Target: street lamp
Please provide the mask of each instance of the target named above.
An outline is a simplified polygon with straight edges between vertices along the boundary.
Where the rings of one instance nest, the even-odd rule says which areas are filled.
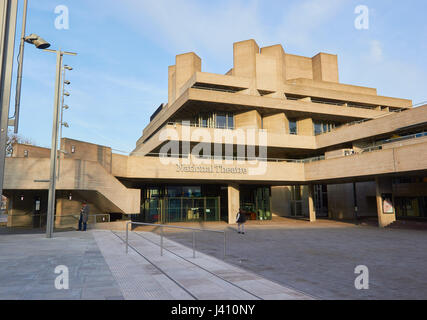
[[[64,65],[62,69],[62,80],[63,78],[62,87],[62,100],[61,107],[60,128],[60,134],[59,143],[60,149],[59,151],[65,154],[65,150],[63,150],[62,145],[62,135],[63,127],[68,128],[70,128],[69,127],[68,123],[64,122],[63,121],[63,114],[64,110],[68,110],[69,106],[68,105],[64,105],[65,96],[69,97],[70,93],[66,91],[65,90],[65,85],[70,85],[71,83],[70,81],[65,79],[66,71],[71,71],[74,69],[68,65]],[[61,160],[59,155],[58,164],[58,168],[57,177],[59,180],[60,176],[60,170]]]
[[[62,113],[64,104],[60,102],[60,92],[61,82],[64,78],[62,76],[61,71],[66,70],[62,67],[63,61],[63,55],[78,55],[75,53],[62,51],[61,49],[57,50],[44,49],[44,51],[55,53],[57,57],[56,70],[55,95],[54,102],[53,124],[52,131],[51,157],[50,158],[50,178],[48,202],[48,208],[47,221],[46,234],[47,238],[52,238],[54,226],[55,198],[57,174],[56,173],[58,149],[58,135],[59,115],[60,107]],[[63,91],[64,93],[64,83],[62,83]],[[62,102],[64,99],[64,95],[62,95]],[[63,124],[61,118],[61,129]]]
[[[31,34],[31,35],[24,38],[24,41],[31,44],[35,45],[37,49],[46,49],[50,47],[50,43],[49,43],[42,38],[36,34]]]

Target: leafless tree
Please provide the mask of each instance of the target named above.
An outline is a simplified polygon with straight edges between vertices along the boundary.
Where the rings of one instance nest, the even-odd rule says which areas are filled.
[[[22,144],[35,145],[34,141],[33,141],[30,139],[17,134],[12,133],[14,132],[9,132],[7,139],[6,148],[6,156],[10,157],[12,155],[13,151],[13,145],[16,143]]]

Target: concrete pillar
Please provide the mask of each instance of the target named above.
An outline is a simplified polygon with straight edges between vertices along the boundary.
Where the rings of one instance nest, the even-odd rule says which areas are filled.
[[[275,45],[267,47],[261,48],[260,53],[261,51],[261,55],[271,57],[275,59],[274,78],[274,79],[276,83],[276,87],[282,86],[285,81],[286,83],[286,55],[284,50],[282,46],[279,44],[280,45]],[[258,78],[258,74],[257,72],[257,76]]]
[[[228,223],[231,224],[236,224],[236,220],[237,214],[240,208],[240,193],[239,186],[234,184],[230,184],[228,187],[228,219],[229,217]]]
[[[314,200],[314,184],[313,186],[312,184],[308,186],[308,191],[309,211],[309,216],[310,222],[316,222],[316,210]]]
[[[298,135],[307,136],[314,136],[314,123],[312,119],[310,118],[305,118],[307,119],[303,119],[297,120],[298,134]]]
[[[253,111],[249,111],[235,115],[235,127],[238,129],[261,129],[261,117],[258,111],[256,110],[251,110]]]
[[[263,129],[266,129],[269,133],[288,134],[289,132],[289,122],[284,112],[272,115],[263,117]]]
[[[324,81],[337,83],[339,82],[338,63],[338,59],[337,55],[333,55],[324,53],[320,53],[312,58],[313,72],[313,80],[318,81]]]
[[[233,43],[233,51],[234,63],[233,74],[234,76],[250,78],[256,79],[256,55],[260,53],[259,47],[254,39]]]
[[[175,101],[176,97],[176,65],[172,65],[174,66],[169,66],[168,71],[168,106],[171,106],[174,101]]]
[[[197,72],[201,72],[201,66],[202,62],[200,57],[196,55],[193,51],[189,53],[181,54],[176,56],[176,62],[175,69],[171,68],[169,71],[169,75],[173,80],[173,74],[175,70],[175,99],[179,98],[180,90],[192,76]]]
[[[396,212],[394,206],[394,200],[392,186],[392,178],[376,178],[376,193],[377,207],[378,219],[379,227],[384,228],[396,221]]]

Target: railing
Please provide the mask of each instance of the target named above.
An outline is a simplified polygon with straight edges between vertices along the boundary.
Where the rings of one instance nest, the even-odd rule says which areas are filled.
[[[194,155],[195,158],[203,160],[210,160],[233,161],[250,161],[273,162],[279,162],[300,163],[304,163],[308,162],[324,160],[324,156],[315,157],[311,158],[303,159],[296,159],[274,158],[250,157],[223,156],[200,156]],[[154,156],[162,158],[172,158],[187,159],[191,156],[187,154],[173,154],[151,153],[146,154],[146,156]]]
[[[88,216],[88,224],[92,224],[91,223],[89,222],[92,217],[94,218],[94,222],[93,224],[102,223],[107,223],[111,222],[111,218],[109,214],[93,214]],[[107,217],[107,219],[102,219],[102,222],[97,222],[97,217],[103,217],[103,218]],[[80,214],[78,215],[71,215],[78,221],[80,218]],[[63,216],[61,217],[67,217],[67,215]]]
[[[168,122],[167,125],[170,125],[175,127],[177,125],[193,127],[199,128],[218,129],[230,130],[234,130],[235,129],[234,127],[222,126],[215,125],[213,126],[205,125],[201,125],[198,123],[184,121],[182,122]]]
[[[33,228],[41,228],[45,226],[47,221],[47,214],[20,214],[18,215],[14,214],[9,215],[5,215],[11,218],[12,226],[14,223],[13,219],[18,219],[24,217],[28,219],[32,218],[32,224]],[[80,215],[55,215],[54,219],[60,218],[62,221],[61,226],[65,226],[73,224],[78,221],[79,221]],[[88,224],[92,224],[89,222],[91,218],[95,218],[93,224],[102,223],[107,223],[111,221],[109,214],[96,214],[92,215],[89,215],[88,220]],[[96,217],[102,217],[107,219],[102,219],[102,222],[98,222]],[[63,222],[67,220],[65,219],[69,219],[67,223]]]
[[[240,91],[246,90],[246,88],[230,89],[215,87],[207,87],[203,86],[193,85],[192,88],[195,89],[203,90],[216,91],[230,93],[236,93]]]
[[[128,222],[126,225],[126,254],[128,254],[129,240],[129,225],[135,225],[150,226],[159,227],[161,235],[160,242],[160,255],[163,256],[163,242],[164,234],[163,229],[166,228],[178,229],[187,230],[192,230],[193,259],[197,258],[196,257],[196,231],[210,232],[215,233],[221,233],[224,235],[224,239],[223,258],[225,261],[226,253],[226,232],[224,231],[217,230],[201,229],[186,227],[170,226],[166,225],[146,223],[134,222]]]
[[[370,152],[375,151],[382,150],[383,146],[388,144],[395,143],[400,141],[404,141],[409,140],[421,138],[427,136],[427,132],[421,132],[423,133],[419,133],[405,136],[397,138],[385,140],[381,142],[377,145],[372,146],[362,149],[362,153]]]

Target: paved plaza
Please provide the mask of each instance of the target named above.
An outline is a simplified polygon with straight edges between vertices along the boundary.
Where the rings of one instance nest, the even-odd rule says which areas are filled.
[[[288,221],[284,223],[248,223],[246,235],[238,235],[234,227],[228,227],[228,253],[227,262],[253,272],[265,278],[310,294],[320,299],[427,299],[427,230],[380,229],[372,226],[362,226],[330,221],[319,221],[313,224],[303,221]],[[218,257],[222,254],[221,242],[215,234],[204,233],[197,236],[198,249],[205,253]],[[369,269],[370,289],[361,291],[355,289],[354,282],[357,276],[354,272],[357,265],[366,265]],[[191,235],[180,232],[169,232],[168,237],[187,246],[191,246]]]
[[[125,253],[125,231],[94,230],[86,233],[76,231],[56,233],[54,239],[45,239],[43,234],[1,234],[0,262],[3,268],[0,274],[0,299],[35,299],[50,300],[55,299],[140,300],[312,300],[312,296],[265,279],[253,273],[229,264],[219,259],[198,252],[195,259],[191,249],[164,238],[165,249],[163,256],[160,255],[159,238],[156,234],[143,232],[131,233],[129,239],[129,254]],[[69,290],[58,290],[55,286],[55,278],[59,275],[54,273],[56,266],[66,266],[69,270]]]
[[[313,224],[304,221],[284,220],[280,222],[248,223],[246,235],[238,235],[233,226],[218,223],[184,225],[227,231],[227,257],[223,262],[223,238],[221,234],[196,232],[196,259],[193,259],[192,242],[192,233],[185,231],[165,230],[163,257],[160,253],[159,228],[151,229],[143,228],[129,234],[129,254],[125,253],[125,231],[94,230],[86,233],[72,231],[55,233],[55,239],[45,239],[44,234],[31,231],[12,232],[3,230],[0,234],[0,299],[77,299],[208,300],[226,299],[230,300],[347,299],[427,299],[427,253],[425,249],[427,242],[427,231],[386,229],[327,221],[320,221]],[[366,265],[370,272],[370,290],[357,291],[354,286],[355,275],[354,270],[357,265]],[[54,286],[56,275],[53,270],[61,264],[69,268],[70,290],[57,290]]]

